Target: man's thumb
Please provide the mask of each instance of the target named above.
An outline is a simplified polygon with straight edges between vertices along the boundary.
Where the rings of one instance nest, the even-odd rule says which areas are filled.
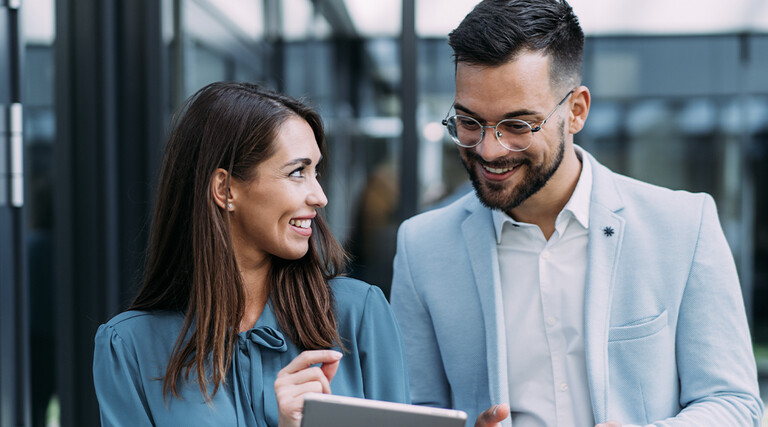
[[[475,427],[493,427],[499,424],[503,420],[510,416],[510,409],[508,404],[499,404],[488,409],[479,415],[475,423]]]

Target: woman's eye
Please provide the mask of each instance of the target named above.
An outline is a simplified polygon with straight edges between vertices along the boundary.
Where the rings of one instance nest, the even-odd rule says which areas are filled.
[[[303,172],[304,168],[299,168],[291,172],[289,176],[291,177],[298,178],[302,178],[303,176]]]

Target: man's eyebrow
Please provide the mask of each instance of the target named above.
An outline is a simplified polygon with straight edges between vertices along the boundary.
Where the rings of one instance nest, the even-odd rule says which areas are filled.
[[[504,114],[503,118],[506,119],[519,117],[524,116],[533,116],[543,114],[539,112],[527,109],[520,109]],[[476,113],[469,109],[458,103],[454,103],[454,110],[460,110],[473,118],[480,119],[480,118]]]

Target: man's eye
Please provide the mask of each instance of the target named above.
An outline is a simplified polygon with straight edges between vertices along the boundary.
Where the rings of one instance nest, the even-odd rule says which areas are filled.
[[[530,131],[530,126],[524,122],[517,120],[502,122],[502,127],[505,131],[513,133],[522,133]]]
[[[460,118],[458,121],[458,123],[462,128],[474,130],[479,128],[481,126],[475,121],[470,119],[466,119]]]

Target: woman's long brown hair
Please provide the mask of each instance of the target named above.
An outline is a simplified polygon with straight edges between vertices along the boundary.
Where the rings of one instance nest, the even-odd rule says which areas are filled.
[[[229,176],[246,181],[254,179],[254,168],[275,152],[273,143],[281,125],[289,118],[298,116],[306,120],[314,132],[321,153],[325,154],[325,141],[322,123],[318,114],[297,100],[248,83],[214,83],[203,88],[190,98],[177,115],[167,144],[161,169],[149,240],[147,261],[142,288],[129,309],[149,311],[166,310],[185,313],[184,323],[175,344],[163,381],[164,393],[179,397],[180,382],[188,380],[192,370],[205,398],[210,399],[224,382],[232,361],[235,341],[244,312],[244,290],[233,250],[228,213],[214,203],[210,183],[217,168],[228,170]],[[340,345],[329,280],[343,271],[346,255],[319,214],[315,219],[307,253],[299,260],[272,258],[268,286],[271,303],[280,326],[297,345],[304,349],[317,349]],[[208,385],[213,385],[213,391],[209,394]]]

